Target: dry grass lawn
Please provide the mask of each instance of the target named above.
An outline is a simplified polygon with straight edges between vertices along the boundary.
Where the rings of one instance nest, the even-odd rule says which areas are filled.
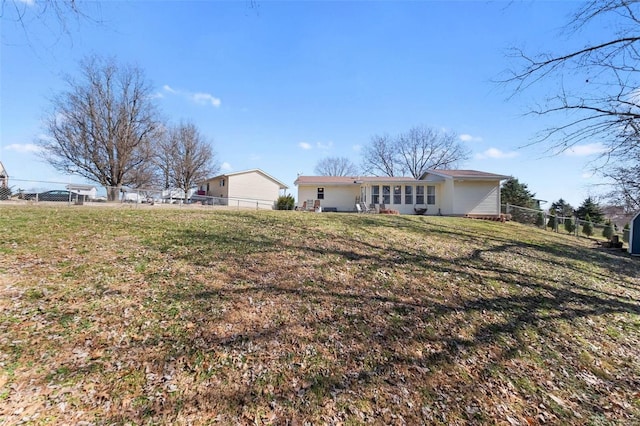
[[[129,209],[23,206],[0,209],[0,424],[387,424],[493,424],[516,425],[557,424],[639,424],[640,420],[640,261],[619,252],[597,250],[591,242],[511,223],[504,224],[456,218],[287,212],[244,212],[178,209]]]

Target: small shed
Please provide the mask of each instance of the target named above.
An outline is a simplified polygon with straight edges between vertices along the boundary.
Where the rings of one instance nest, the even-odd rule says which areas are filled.
[[[640,212],[635,215],[631,221],[630,225],[629,242],[628,252],[632,255],[636,256],[640,256]]]

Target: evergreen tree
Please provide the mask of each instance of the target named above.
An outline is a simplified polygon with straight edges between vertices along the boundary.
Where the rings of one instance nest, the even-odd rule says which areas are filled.
[[[588,237],[589,237],[594,234],[593,233],[593,226],[591,222],[591,219],[589,214],[587,214],[585,218],[585,222],[583,225],[582,232]]]
[[[555,211],[551,210],[553,211],[550,211],[550,215],[547,224],[547,226],[553,230],[557,229],[556,228],[557,219],[556,218]]]
[[[536,218],[536,223],[534,224],[538,227],[543,228],[545,223],[545,221],[544,216],[542,212],[539,212]]]
[[[605,221],[604,226],[602,233],[603,237],[610,241],[613,235],[613,226],[611,220],[609,220],[609,219]]]
[[[561,198],[559,200],[552,203],[550,209],[557,213],[561,217],[572,217],[574,214],[574,209],[571,205]]]
[[[575,230],[575,225],[573,219],[570,217],[564,219],[564,227],[567,232],[567,233],[572,234]]]
[[[576,213],[579,219],[586,220],[587,216],[591,218],[594,223],[602,223],[604,219],[604,215],[601,210],[600,206],[591,198],[593,197],[587,197],[576,211]]]
[[[534,208],[535,202],[533,198],[535,194],[530,192],[526,184],[519,182],[517,178],[511,178],[504,183],[501,188],[501,200],[503,204],[510,204],[510,205],[528,208]]]

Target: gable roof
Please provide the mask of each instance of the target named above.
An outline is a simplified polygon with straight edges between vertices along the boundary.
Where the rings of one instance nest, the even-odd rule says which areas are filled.
[[[268,174],[260,169],[255,168],[257,169],[253,169],[235,172],[223,174],[208,178],[203,182],[205,182],[225,177],[231,177],[244,174],[254,173],[258,173],[271,180],[278,185],[279,185],[280,189],[288,189],[288,186],[282,182]]]
[[[420,180],[424,180],[428,175],[432,175],[446,179],[463,180],[503,180],[511,178],[511,176],[502,175],[474,170],[460,170],[456,169],[452,170],[445,170],[435,169],[426,171],[420,178]]]

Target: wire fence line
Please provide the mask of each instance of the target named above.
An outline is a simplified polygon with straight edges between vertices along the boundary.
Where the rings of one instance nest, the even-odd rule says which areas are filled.
[[[218,197],[208,196],[194,189],[186,191],[176,188],[158,188],[154,187],[138,188],[120,187],[111,192],[112,187],[102,187],[97,185],[59,182],[11,179],[12,186],[0,187],[0,203],[24,203],[28,204],[45,203],[56,203],[60,205],[129,205],[135,207],[161,205],[186,206],[201,206],[234,209],[272,210],[276,208],[276,201],[235,197]],[[109,199],[107,195],[109,192],[117,194],[117,199]]]
[[[628,223],[634,215],[630,214],[619,217],[617,222],[601,223],[589,222],[574,216],[557,216],[544,211],[506,204],[502,206],[502,213],[507,215],[513,221],[538,227],[538,228],[551,230],[555,232],[569,234],[578,237],[589,237],[613,241],[621,241],[628,242],[629,234],[629,229],[623,229],[624,223]]]

